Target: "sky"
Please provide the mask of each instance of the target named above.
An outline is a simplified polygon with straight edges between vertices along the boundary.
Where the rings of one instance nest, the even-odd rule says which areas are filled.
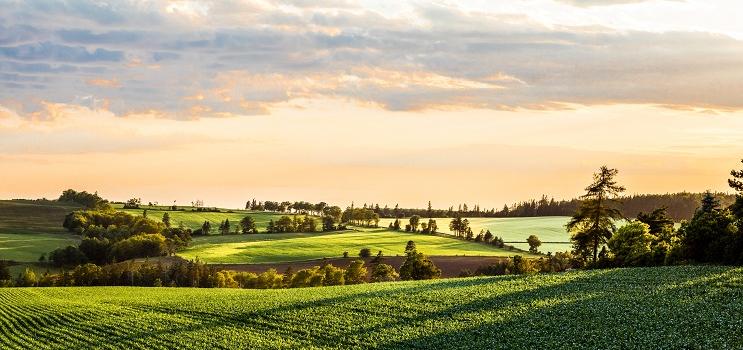
[[[738,18],[743,4],[734,0],[629,0],[387,1],[346,0],[104,1],[0,0],[0,171],[0,198],[53,198],[66,188],[99,192],[103,197],[116,200],[138,197],[147,202],[187,204],[199,198],[208,206],[241,207],[248,199],[324,201],[346,207],[351,202],[394,206],[446,208],[461,203],[489,208],[545,195],[560,199],[579,196],[601,164],[620,169],[619,180],[631,194],[713,190],[726,191],[729,170],[740,167],[743,150],[743,27]]]

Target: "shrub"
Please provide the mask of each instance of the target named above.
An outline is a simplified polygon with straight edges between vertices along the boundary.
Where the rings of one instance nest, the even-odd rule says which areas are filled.
[[[240,222],[240,226],[242,234],[258,233],[255,220],[250,216],[245,216]]]
[[[531,235],[527,238],[527,242],[529,246],[529,252],[534,253],[534,254],[538,253],[538,248],[542,243],[540,239],[535,235]]]
[[[303,269],[296,272],[292,278],[289,286],[292,288],[297,288],[304,287],[308,286],[312,277],[316,273],[311,269]]]
[[[376,264],[372,270],[371,278],[371,282],[383,282],[394,281],[399,278],[399,274],[395,270],[393,266],[386,264]]]
[[[520,255],[512,256],[512,264],[513,268],[512,273],[515,274],[530,274],[538,272],[533,263],[528,259],[524,258]]]
[[[650,234],[649,225],[638,221],[634,221],[621,227],[611,238],[608,242],[608,247],[614,255],[615,264],[619,266],[640,266],[648,264],[651,260],[651,245],[657,238]]]
[[[466,269],[462,269],[458,275],[458,277],[471,277],[475,276],[475,273],[469,269],[465,268]]]
[[[74,284],[78,286],[88,286],[103,285],[104,283],[103,273],[102,268],[94,264],[89,263],[87,264],[76,267],[72,273],[72,277],[74,280]]]
[[[79,248],[74,246],[68,246],[64,248],[59,248],[53,251],[49,255],[49,260],[56,266],[69,266],[82,264],[88,262],[87,258],[83,252],[81,252]]]
[[[9,264],[8,262],[4,260],[0,260],[0,281],[11,280],[12,278],[9,268]]]
[[[148,234],[144,235],[138,235],[115,243],[111,248],[111,255],[114,260],[119,261],[142,257],[153,257],[165,255],[166,251],[165,240],[163,236],[159,234]]]
[[[107,238],[100,239],[94,238],[86,238],[82,240],[79,246],[79,250],[86,256],[88,260],[97,264],[104,264],[109,262],[109,254],[110,244]]]
[[[403,280],[422,280],[439,278],[441,274],[441,270],[423,254],[416,251],[413,251],[408,254],[406,260],[400,268],[400,278]]]
[[[37,277],[34,271],[28,268],[26,268],[21,274],[20,273],[16,282],[16,285],[20,287],[32,287],[36,285],[37,283]]]
[[[738,228],[734,224],[736,220],[730,211],[713,208],[708,210],[698,210],[689,222],[683,223],[678,233],[683,247],[683,254],[686,259],[698,262],[711,262],[740,263],[743,259],[741,252],[736,249],[741,240],[741,236],[738,232]]]
[[[367,270],[364,266],[364,260],[353,260],[347,268],[344,276],[346,284],[357,284],[364,283],[366,280]]]
[[[566,270],[572,267],[571,260],[572,262],[572,256],[570,252],[558,252],[554,254],[548,253],[546,258],[540,258],[538,261],[538,267],[541,272],[561,272]]]
[[[363,258],[367,258],[371,257],[371,250],[368,248],[362,248],[359,253],[359,257]]]
[[[324,274],[323,285],[327,286],[336,285],[345,285],[345,270],[342,269],[329,264],[324,266],[319,271]]]

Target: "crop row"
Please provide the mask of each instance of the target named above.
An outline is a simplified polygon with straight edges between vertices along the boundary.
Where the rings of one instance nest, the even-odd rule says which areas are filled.
[[[121,287],[0,289],[0,348],[16,349],[95,348],[460,348],[661,348],[743,348],[743,324],[739,313],[743,308],[743,269],[721,267],[665,267],[655,268],[608,270],[532,276],[513,276],[281,290],[255,290],[140,288]]]

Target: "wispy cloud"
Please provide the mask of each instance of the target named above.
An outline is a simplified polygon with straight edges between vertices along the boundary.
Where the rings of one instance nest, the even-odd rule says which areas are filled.
[[[120,82],[116,79],[93,78],[86,80],[86,81],[89,85],[102,87],[117,88],[121,86]]]
[[[697,30],[662,32],[579,25],[556,25],[526,11],[485,8],[473,11],[472,6],[431,3],[399,3],[403,10],[389,12],[355,1],[124,1],[107,4],[82,0],[65,2],[1,0],[0,29],[0,101],[16,101],[23,115],[44,109],[38,101],[71,104],[88,95],[94,101],[105,101],[112,112],[123,115],[156,109],[174,118],[270,113],[271,105],[313,96],[351,99],[393,110],[413,110],[446,108],[551,109],[573,104],[587,105],[629,103],[723,110],[743,110],[739,93],[743,88],[743,42],[721,34]],[[573,4],[576,17],[598,5],[635,3],[639,1],[563,1]]]

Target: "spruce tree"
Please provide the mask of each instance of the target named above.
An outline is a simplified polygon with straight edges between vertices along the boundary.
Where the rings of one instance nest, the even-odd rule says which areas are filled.
[[[597,262],[599,248],[609,240],[616,229],[614,221],[623,218],[622,212],[615,206],[620,202],[616,199],[626,189],[615,181],[618,170],[602,166],[598,173],[594,173],[594,181],[586,189],[586,193],[581,197],[582,201],[579,207],[567,225],[568,231],[572,232],[572,239],[576,253],[585,258],[592,254],[592,261]]]

